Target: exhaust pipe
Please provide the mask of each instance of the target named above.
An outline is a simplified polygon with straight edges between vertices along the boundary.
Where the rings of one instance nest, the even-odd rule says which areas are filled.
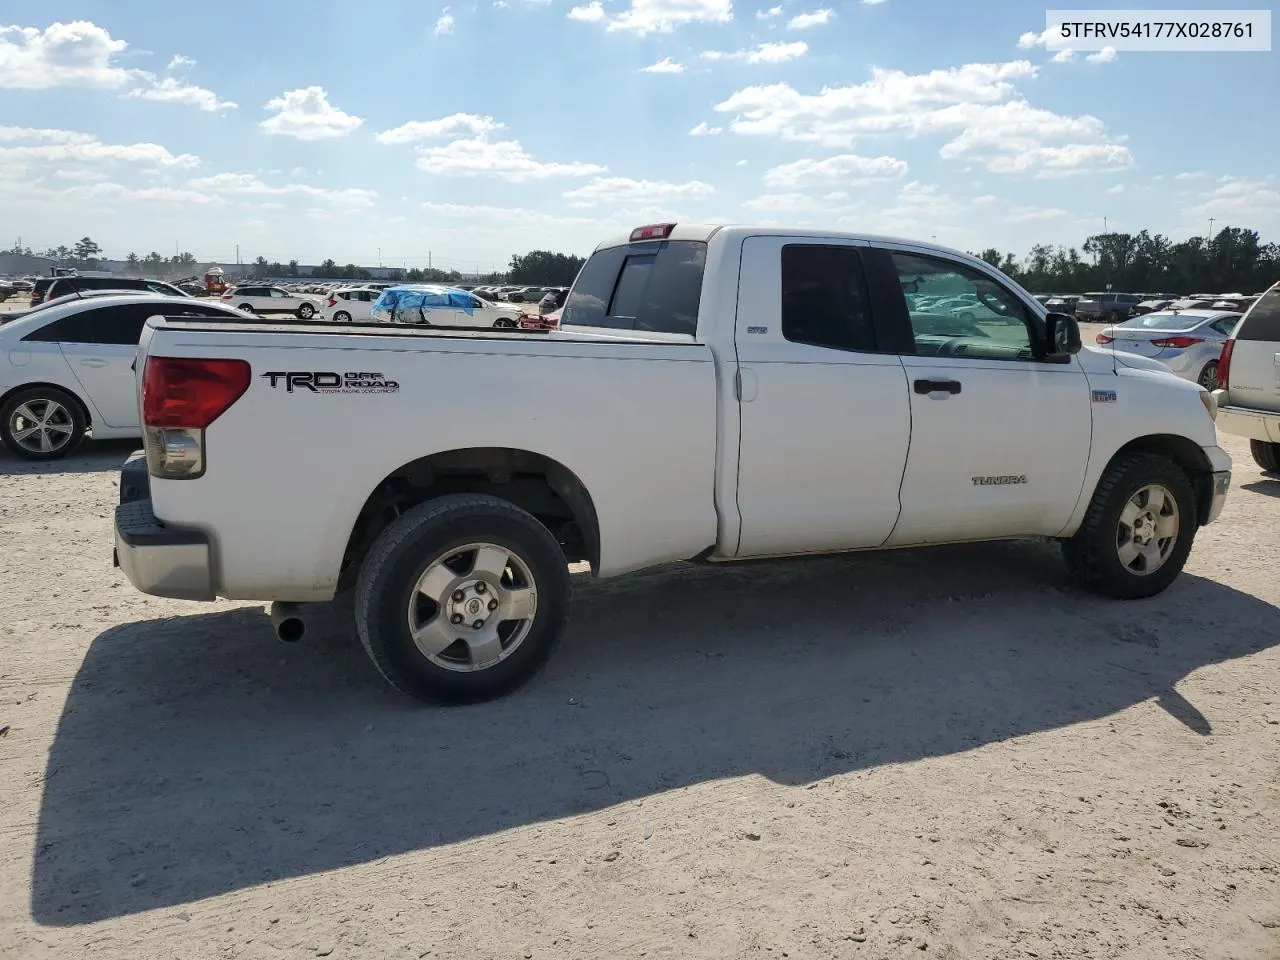
[[[299,641],[305,633],[305,622],[301,615],[301,604],[277,601],[272,603],[269,609],[269,616],[278,639],[283,642],[292,643]]]

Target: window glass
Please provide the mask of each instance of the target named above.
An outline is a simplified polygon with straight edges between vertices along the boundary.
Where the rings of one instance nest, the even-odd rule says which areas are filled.
[[[159,304],[132,304],[84,310],[63,318],[27,335],[24,339],[30,341],[97,344],[133,345],[138,344],[143,326],[148,317],[166,312],[164,306]]]
[[[791,341],[845,350],[874,351],[877,347],[859,256],[852,247],[794,244],[783,246],[781,254],[781,321],[783,337]]]
[[[270,288],[269,295],[273,298],[284,298],[287,296],[286,292],[280,289],[276,288]]]
[[[1217,320],[1210,324],[1211,328],[1217,332],[1225,336],[1230,336],[1231,332],[1239,320],[1239,317],[1225,317]]]
[[[1236,336],[1237,340],[1249,340],[1273,342],[1280,342],[1280,284],[1277,284],[1255,303],[1245,316]]]
[[[917,354],[931,356],[956,356],[981,359],[1032,360],[1029,319],[1022,303],[1011,292],[983,273],[966,265],[940,258],[894,252],[890,255],[898,273],[910,320]]]
[[[1182,314],[1167,312],[1153,312],[1121,323],[1117,327],[1131,329],[1189,330],[1203,323],[1203,317],[1189,316]]]
[[[608,248],[591,255],[566,299],[562,321],[563,326],[586,326],[695,335],[705,263],[706,243],[696,241],[665,241],[660,244],[646,243]]]

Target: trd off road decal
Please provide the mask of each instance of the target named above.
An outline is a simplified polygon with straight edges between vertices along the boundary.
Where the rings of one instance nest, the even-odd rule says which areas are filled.
[[[385,378],[382,373],[374,372],[287,371],[274,371],[261,374],[273,389],[283,387],[287,393],[302,391],[326,394],[354,394],[393,393],[399,390],[398,382]]]

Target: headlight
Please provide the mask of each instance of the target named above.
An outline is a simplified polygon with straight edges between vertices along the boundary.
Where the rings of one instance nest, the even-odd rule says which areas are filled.
[[[1211,419],[1216,421],[1216,416],[1218,411],[1217,402],[1212,393],[1202,389],[1199,393],[1200,399]]]

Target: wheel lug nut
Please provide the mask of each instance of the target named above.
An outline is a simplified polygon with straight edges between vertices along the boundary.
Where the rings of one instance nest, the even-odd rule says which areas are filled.
[[[463,623],[463,615],[455,613],[450,618],[452,623],[456,625]]]
[[[482,628],[484,624],[484,621],[478,619],[474,621],[472,625],[474,629],[478,630]]]
[[[465,595],[464,591],[460,590],[456,590],[452,595],[452,599],[456,602],[460,602],[465,599]]]
[[[491,611],[496,610],[498,606],[498,601],[491,599],[488,604],[488,609]]]
[[[486,590],[486,584],[482,581],[475,583],[474,589],[476,593],[483,594]]]

